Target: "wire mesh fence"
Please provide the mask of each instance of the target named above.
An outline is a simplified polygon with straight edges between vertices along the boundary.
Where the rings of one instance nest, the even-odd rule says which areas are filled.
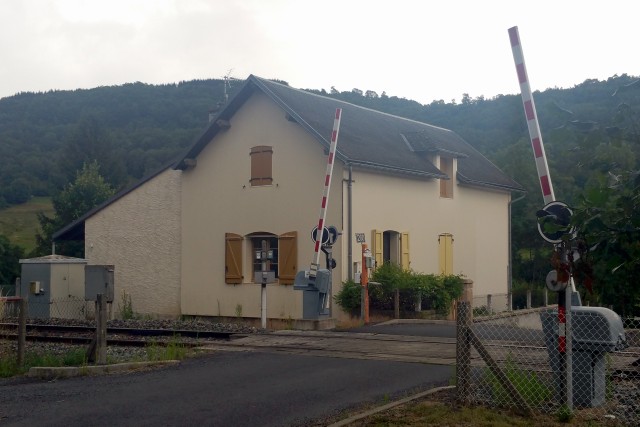
[[[569,342],[563,336],[562,319],[554,307],[532,310],[519,315],[517,311],[507,313],[503,316],[473,317],[474,308],[468,303],[458,304],[458,362],[457,373],[459,398],[464,402],[496,407],[514,407],[524,412],[559,413],[573,410],[574,416],[589,419],[614,419],[621,424],[640,426],[640,319],[622,319],[612,311],[599,307],[573,307],[571,314],[564,319],[573,338]]]
[[[79,320],[91,320],[95,319],[95,302],[73,297],[48,300],[32,298],[27,300],[27,306],[28,318],[33,319],[56,319]],[[5,297],[0,299],[0,320],[8,320],[17,317],[20,297]]]

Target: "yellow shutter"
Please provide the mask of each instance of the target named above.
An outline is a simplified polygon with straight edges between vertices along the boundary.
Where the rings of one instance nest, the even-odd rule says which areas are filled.
[[[406,270],[410,269],[409,233],[404,231],[401,235],[401,264],[402,268]]]
[[[371,251],[373,257],[377,266],[381,266],[383,263],[383,232],[379,230],[372,230]]]
[[[228,284],[239,284],[243,282],[242,267],[242,247],[243,237],[239,235],[231,233],[225,233],[225,282]]]
[[[452,247],[453,239],[452,235],[447,233],[448,234],[441,234],[438,239],[439,243],[439,270],[440,274],[450,275],[453,274],[453,254]]]
[[[297,231],[292,231],[279,236],[278,263],[279,284],[286,284],[290,285],[294,283],[294,280],[297,273]]]

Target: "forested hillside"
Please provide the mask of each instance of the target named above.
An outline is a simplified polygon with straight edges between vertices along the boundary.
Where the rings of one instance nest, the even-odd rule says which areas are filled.
[[[21,203],[34,196],[54,196],[72,181],[85,162],[96,160],[107,183],[116,191],[163,165],[192,143],[207,125],[209,112],[220,108],[224,101],[225,85],[224,80],[199,80],[159,86],[138,83],[84,90],[20,94],[0,100],[0,207]],[[638,170],[640,155],[640,85],[638,77],[624,75],[610,77],[607,81],[589,80],[569,89],[547,89],[534,95],[557,199],[573,204],[579,201],[585,190],[619,171]],[[538,237],[535,212],[543,206],[521,101],[519,95],[500,95],[491,99],[463,97],[460,103],[436,101],[426,105],[410,100],[359,89],[340,91],[333,88],[329,91],[304,89],[356,104],[454,130],[528,190],[524,198],[514,203],[512,221],[515,277],[532,282],[542,282],[548,269],[548,244]],[[242,82],[233,80],[226,87],[230,97],[241,86]]]

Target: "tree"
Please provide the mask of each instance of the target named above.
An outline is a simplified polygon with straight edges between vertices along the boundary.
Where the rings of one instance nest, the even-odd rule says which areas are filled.
[[[79,218],[88,211],[102,203],[114,194],[113,187],[109,185],[99,173],[100,168],[96,161],[84,164],[82,170],[77,173],[75,181],[67,186],[57,195],[53,197],[54,217],[50,218],[40,212],[38,216],[41,232],[36,234],[36,247],[34,255],[39,256],[49,254],[52,246],[52,234]],[[77,242],[60,242],[57,246],[57,252],[70,256],[84,257],[84,245]]]
[[[585,189],[574,209],[573,222],[577,230],[580,258],[574,262],[574,276],[577,282],[594,290],[593,300],[597,303],[611,306],[623,316],[640,315],[640,286],[636,283],[640,273],[640,165],[637,160],[637,144],[640,139],[639,115],[622,102],[614,115],[615,127],[604,127],[595,122],[586,132],[585,140],[590,142],[593,148],[586,165],[591,172],[585,185]]]
[[[66,175],[69,182],[73,179],[76,172],[82,168],[85,163],[96,162],[102,169],[104,178],[112,187],[119,188],[126,183],[127,178],[122,155],[116,151],[110,134],[95,116],[88,115],[82,118],[68,139],[62,151],[59,163],[62,172]]]
[[[19,246],[11,244],[9,240],[6,236],[0,234],[0,285],[13,284],[16,278],[20,276],[20,268],[19,259],[23,257],[23,251]]]
[[[7,188],[4,193],[4,197],[6,201],[10,204],[21,204],[27,202],[31,197],[31,188],[27,180],[23,178],[17,178]]]

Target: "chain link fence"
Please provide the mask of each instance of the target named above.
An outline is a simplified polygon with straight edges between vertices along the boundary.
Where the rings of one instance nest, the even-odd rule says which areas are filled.
[[[57,319],[78,320],[82,321],[95,319],[95,302],[73,297],[48,300],[42,299],[27,299],[28,318],[33,319]],[[17,316],[20,297],[5,297],[0,299],[0,320],[9,320]]]
[[[640,425],[640,318],[622,319],[612,311],[599,307],[572,307],[571,315],[566,320],[573,338],[569,346],[559,326],[562,322],[555,307],[534,309],[519,313],[515,311],[484,317],[473,315],[477,311],[470,303],[458,303],[457,323],[458,333],[457,364],[458,396],[461,401],[493,407],[511,407],[526,413],[567,414],[572,412],[577,419],[606,421],[611,420],[623,425]]]

